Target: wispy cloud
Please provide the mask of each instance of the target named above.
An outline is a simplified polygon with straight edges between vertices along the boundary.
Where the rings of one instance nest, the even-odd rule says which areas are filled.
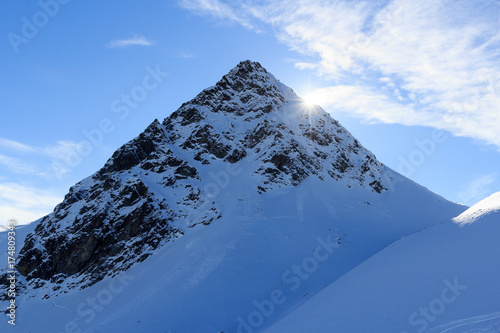
[[[386,95],[380,94],[374,89],[367,86],[338,85],[330,87],[318,89],[311,92],[304,96],[307,100],[313,101],[318,104],[324,107],[330,107],[339,111],[347,111],[356,110],[357,114],[365,120],[369,122],[377,122],[382,121],[386,123],[397,123],[407,125],[412,125],[417,121],[423,122],[426,121],[430,122],[432,115],[428,113],[420,112],[416,112],[412,105],[401,104]]]
[[[131,46],[148,46],[152,45],[152,42],[147,40],[144,36],[134,36],[132,37],[127,39],[115,40],[112,41],[107,44],[108,49],[109,48],[121,48]]]
[[[466,189],[458,194],[458,198],[464,203],[468,205],[472,205],[478,202],[483,199],[489,195],[493,192],[490,185],[497,181],[497,174],[489,174],[478,178],[471,182],[467,185]]]
[[[0,211],[0,226],[6,224],[9,219],[16,219],[21,224],[29,223],[51,212],[57,204],[62,201],[62,194],[55,190],[46,188],[54,184],[53,179],[62,180],[61,176],[67,173],[72,169],[68,165],[67,160],[75,156],[79,156],[77,152],[85,150],[84,144],[71,141],[60,141],[54,144],[39,147],[28,145],[8,139],[0,139],[0,148],[4,148],[0,155]],[[30,184],[40,184],[46,184],[44,188],[34,187]],[[13,179],[23,178],[23,184],[18,183]],[[3,154],[4,150],[9,156]],[[63,186],[63,182],[58,184]]]
[[[332,87],[315,94],[330,92],[337,98],[343,99],[342,104],[329,97],[331,108],[339,107],[355,116],[372,121],[429,126],[447,130],[458,136],[467,136],[500,147],[500,113],[498,107],[500,100],[500,24],[497,13],[500,9],[498,1],[405,0],[381,1],[307,0],[261,1],[257,2],[184,0],[180,3],[193,12],[239,23],[245,26],[253,26],[260,22],[271,26],[278,39],[300,53],[311,57],[310,61],[296,62],[296,68],[317,70],[318,74],[332,81]],[[379,81],[384,77],[391,81]]]
[[[59,141],[54,145],[50,145],[40,149],[43,153],[52,158],[63,161],[70,155],[82,150],[89,149],[83,142],[77,142],[70,140],[62,140],[64,141]]]
[[[178,57],[185,59],[191,59],[195,57],[196,56],[192,53],[184,52],[180,52],[178,55]]]
[[[10,183],[0,183],[0,225],[5,225],[9,219],[16,219],[21,224],[25,224],[33,221],[51,212],[58,203],[62,201],[62,197],[58,196],[54,191],[40,189],[9,182]]]
[[[19,159],[7,156],[1,155],[0,153],[0,165],[2,165],[8,169],[11,172],[19,174],[27,174],[31,175],[44,176],[44,173],[33,166],[33,165],[26,163]]]
[[[182,0],[178,3],[184,8],[194,12],[197,14],[205,16],[210,16],[216,19],[223,20],[236,23],[250,29],[254,29],[253,23],[252,25],[249,19],[245,17],[246,15],[245,11],[239,10],[239,8],[235,8],[218,0]]]
[[[16,141],[11,140],[3,138],[0,138],[0,146],[1,146],[14,150],[24,152],[33,152],[33,148],[29,146]]]
[[[0,146],[11,148],[17,152],[25,153],[20,157],[8,156],[0,153],[0,167],[4,166],[10,173],[36,176],[52,180],[55,178],[61,179],[61,176],[68,173],[81,159],[81,157],[88,149],[84,142],[77,142],[69,140],[59,141],[55,144],[49,145],[43,147],[31,146],[15,141],[6,139],[0,139]]]

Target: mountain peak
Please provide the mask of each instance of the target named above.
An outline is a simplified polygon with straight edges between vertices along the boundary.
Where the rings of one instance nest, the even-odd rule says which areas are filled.
[[[248,60],[244,60],[237,64],[233,69],[243,69],[249,72],[254,71],[263,71],[267,73],[267,71],[259,62]]]
[[[214,177],[229,170],[241,170],[238,180],[251,195],[259,196],[275,190],[290,189],[300,185],[308,178],[343,189],[354,187],[371,194],[386,192],[389,184],[384,166],[343,127],[320,107],[309,107],[288,87],[280,82],[257,62],[242,61],[212,87],[205,89],[192,100],[184,104],[161,123],[155,120],[144,132],[118,149],[98,172],[76,184],[52,213],[42,220],[34,233],[28,237],[20,254],[18,265],[19,272],[35,285],[42,285],[48,280],[66,280],[80,287],[93,284],[105,277],[128,269],[132,264],[144,260],[166,242],[173,241],[197,225],[209,225],[227,214],[227,203],[216,196],[229,191],[219,179],[214,182]]]
[[[233,83],[231,87],[238,91],[260,87],[260,88],[265,87],[269,89],[271,87],[277,87],[281,85],[277,79],[262,66],[259,62],[255,62],[248,60],[242,61],[225,75],[218,83],[225,83],[223,82]]]
[[[233,90],[236,92],[241,93],[250,92],[265,97],[275,96],[280,96],[281,99],[289,97],[298,98],[295,94],[292,89],[282,84],[259,63],[247,60],[241,62],[227,73],[216,85],[216,87],[227,90]]]
[[[215,85],[204,90],[192,100],[184,104],[166,120],[182,115],[185,124],[203,118],[199,115],[200,107],[216,113],[233,114],[239,116],[258,113],[267,113],[280,109],[287,99],[299,99],[292,89],[279,82],[276,78],[257,62],[247,60],[241,62],[220,79]],[[192,112],[197,114],[193,119]],[[198,109],[195,113],[194,109]]]
[[[228,75],[233,76],[246,77],[254,75],[268,75],[272,76],[259,62],[255,62],[248,60],[244,60],[246,61],[242,61],[229,72]]]

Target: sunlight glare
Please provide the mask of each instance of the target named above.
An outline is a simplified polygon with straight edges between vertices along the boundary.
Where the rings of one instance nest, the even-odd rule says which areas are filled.
[[[312,107],[316,105],[317,103],[316,104],[314,97],[310,95],[305,95],[303,99],[306,106],[308,107]]]
[[[306,107],[311,108],[318,105],[319,101],[318,95],[313,92],[315,91],[310,91],[312,92],[307,93],[303,96],[303,100]]]

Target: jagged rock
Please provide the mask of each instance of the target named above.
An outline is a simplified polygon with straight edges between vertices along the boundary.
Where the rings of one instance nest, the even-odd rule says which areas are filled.
[[[175,173],[177,178],[180,179],[193,178],[197,177],[197,172],[195,168],[190,166],[186,164],[184,164],[176,169],[174,173]]]
[[[235,163],[239,161],[247,155],[246,151],[244,150],[234,149],[232,153],[226,157],[225,161],[229,162],[230,163]]]
[[[129,169],[143,161],[152,152],[156,149],[158,144],[162,141],[163,131],[158,120],[156,120],[142,133],[139,136],[123,146],[113,154],[112,158],[108,161],[104,167],[98,172],[97,177],[104,176],[105,173],[116,172]]]

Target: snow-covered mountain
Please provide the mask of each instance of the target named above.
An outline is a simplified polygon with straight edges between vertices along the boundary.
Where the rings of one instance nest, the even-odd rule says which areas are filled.
[[[341,126],[319,108],[309,108],[288,88],[279,82],[257,63],[247,62],[241,63],[213,87],[205,90],[194,99],[183,105],[161,124],[156,120],[140,135],[116,151],[100,171],[72,187],[62,203],[58,205],[53,213],[43,219],[35,233],[30,236],[22,250],[18,266],[20,273],[38,285],[48,280],[61,281],[70,276],[78,275],[80,283],[91,284],[118,270],[126,270],[132,263],[143,260],[162,244],[183,234],[188,228],[198,224],[208,225],[223,215],[221,201],[213,199],[229,179],[242,169],[240,161],[245,159],[245,174],[255,182],[244,189],[248,192],[262,192],[298,185],[311,176],[321,179],[330,178],[341,180],[348,186],[362,186],[379,193],[387,189],[390,176],[382,174],[382,165]]]
[[[175,111],[161,123],[156,120],[141,134],[117,150],[99,171],[75,185],[51,214],[18,231],[18,242],[24,242],[18,260],[19,282],[24,289],[17,299],[19,321],[14,328],[23,332],[257,332],[270,326],[360,264],[398,239],[451,219],[465,210],[463,206],[447,201],[384,166],[345,129],[318,106],[310,106],[256,62],[245,61],[240,63],[218,82]],[[9,325],[0,321],[2,330]],[[4,246],[5,237],[1,237],[0,246]]]
[[[454,219],[400,239],[358,266],[290,313],[282,320],[265,331],[266,333],[323,332],[445,332],[493,333],[500,331],[500,247],[498,239],[500,232],[500,191],[475,205]]]

